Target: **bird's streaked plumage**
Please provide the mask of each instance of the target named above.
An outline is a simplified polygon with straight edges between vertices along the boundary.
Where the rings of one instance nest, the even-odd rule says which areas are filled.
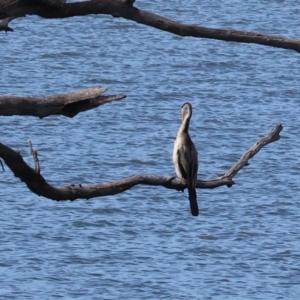
[[[189,103],[185,103],[181,109],[181,113],[182,123],[180,127],[174,144],[173,157],[173,161],[175,168],[176,173],[179,178],[185,179],[187,183],[189,196],[190,206],[191,212],[193,216],[198,216],[199,212],[197,201],[196,188],[197,179],[198,163],[198,154],[194,144],[191,139],[188,132],[190,120],[192,115],[192,105]]]

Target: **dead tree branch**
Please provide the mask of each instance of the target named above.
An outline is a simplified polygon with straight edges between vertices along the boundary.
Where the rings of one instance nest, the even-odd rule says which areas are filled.
[[[0,23],[0,31],[4,31],[6,32],[10,31],[14,31],[13,29],[8,26],[8,23],[17,17],[10,17],[3,19]]]
[[[28,97],[6,96],[0,97],[0,116],[25,115],[36,116],[40,118],[46,117],[52,115],[63,115],[71,118],[81,112],[92,109],[109,102],[120,100],[126,97],[126,96],[122,94],[106,96],[102,95],[108,88],[89,88],[77,92],[61,95],[51,96],[39,98]]]
[[[249,165],[249,160],[255,155],[265,146],[270,143],[274,142],[280,139],[280,133],[284,127],[280,124],[276,126],[266,135],[257,142],[247,151],[246,151],[236,163],[220,178],[224,179],[227,178],[227,179],[232,181],[232,184],[234,184],[233,180],[232,180],[235,175],[245,166]]]
[[[27,0],[0,0],[0,19],[6,18],[12,16],[35,15],[45,18],[65,18],[77,16],[83,16],[91,14],[103,14],[110,15],[114,17],[119,17],[161,30],[175,34],[183,37],[187,36],[199,38],[205,38],[244,43],[251,43],[280,48],[294,50],[300,53],[300,40],[273,36],[244,31],[208,28],[200,26],[183,24],[163,17],[147,11],[139,9],[133,6],[134,0],[96,0],[61,4],[63,5],[50,7],[39,0],[33,1]]]
[[[5,171],[2,161],[0,159],[0,163],[2,167],[3,173]]]
[[[169,189],[182,190],[186,187],[186,183],[173,177],[169,177],[146,175],[136,175],[112,182],[87,186],[81,184],[77,185],[72,184],[64,187],[55,187],[49,184],[40,173],[40,168],[37,156],[37,152],[32,149],[32,146],[30,142],[31,153],[33,156],[35,164],[35,169],[33,169],[26,164],[19,152],[12,149],[5,145],[0,143],[0,156],[15,175],[23,181],[32,192],[40,196],[54,200],[60,201],[65,200],[88,199],[92,198],[117,194],[125,191],[137,185],[162,186]],[[223,176],[215,179],[207,180],[198,180],[197,184],[197,188],[213,189],[224,185],[231,187],[234,183],[233,178],[244,166],[248,165],[248,161],[266,145],[275,141],[279,140],[281,131],[283,127],[279,124],[273,128],[270,132],[251,147]]]

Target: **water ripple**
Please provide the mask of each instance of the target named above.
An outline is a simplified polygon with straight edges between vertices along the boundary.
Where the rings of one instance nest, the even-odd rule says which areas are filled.
[[[35,196],[6,168],[0,179],[2,213],[0,217],[1,299],[166,299],[299,299],[299,224],[300,213],[298,176],[300,169],[298,154],[299,116],[299,56],[297,52],[253,45],[180,37],[124,20],[100,15],[60,20],[45,20],[31,15],[14,22],[14,33],[2,35],[1,66],[5,73],[0,82],[2,95],[22,95],[39,96],[64,93],[92,86],[108,86],[110,94],[125,93],[127,98],[78,115],[71,120],[58,115],[40,120],[32,117],[10,117],[1,119],[1,142],[20,150],[26,162],[34,166],[28,147],[29,139],[39,152],[42,175],[53,185],[88,184],[110,181],[137,174],[175,175],[172,160],[172,147],[180,122],[180,106],[188,100],[194,107],[190,133],[199,152],[200,161],[199,178],[210,178],[226,172],[242,154],[277,123],[285,124],[281,140],[264,148],[235,178],[236,184],[230,189],[223,187],[213,190],[198,190],[200,217],[191,218],[187,194],[159,187],[137,186],[121,194],[102,198],[59,203]],[[290,37],[300,36],[299,8],[293,2],[221,1],[190,1],[184,5],[178,0],[170,2],[154,1],[137,2],[137,6],[186,23],[215,27],[240,29]]]

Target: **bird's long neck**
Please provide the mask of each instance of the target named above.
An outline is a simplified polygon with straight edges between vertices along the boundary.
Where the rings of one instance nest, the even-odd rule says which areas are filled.
[[[190,120],[190,118],[185,117],[182,122],[181,126],[180,126],[178,134],[179,133],[188,133],[189,126]]]
[[[187,114],[184,114],[184,116],[182,120],[182,123],[179,129],[178,134],[183,133],[188,133],[189,127],[191,116],[191,110],[189,110]]]

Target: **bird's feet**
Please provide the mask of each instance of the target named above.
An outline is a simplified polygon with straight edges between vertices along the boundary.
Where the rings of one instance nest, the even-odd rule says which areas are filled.
[[[177,178],[174,176],[170,176],[167,180],[168,184],[169,183],[175,179]]]
[[[173,176],[169,177],[167,181],[168,181],[169,184],[172,180],[173,180],[177,178],[178,177]],[[184,188],[176,188],[177,191],[181,191],[184,192]],[[186,180],[185,179],[179,178],[178,178],[179,180],[184,182],[185,184]]]

